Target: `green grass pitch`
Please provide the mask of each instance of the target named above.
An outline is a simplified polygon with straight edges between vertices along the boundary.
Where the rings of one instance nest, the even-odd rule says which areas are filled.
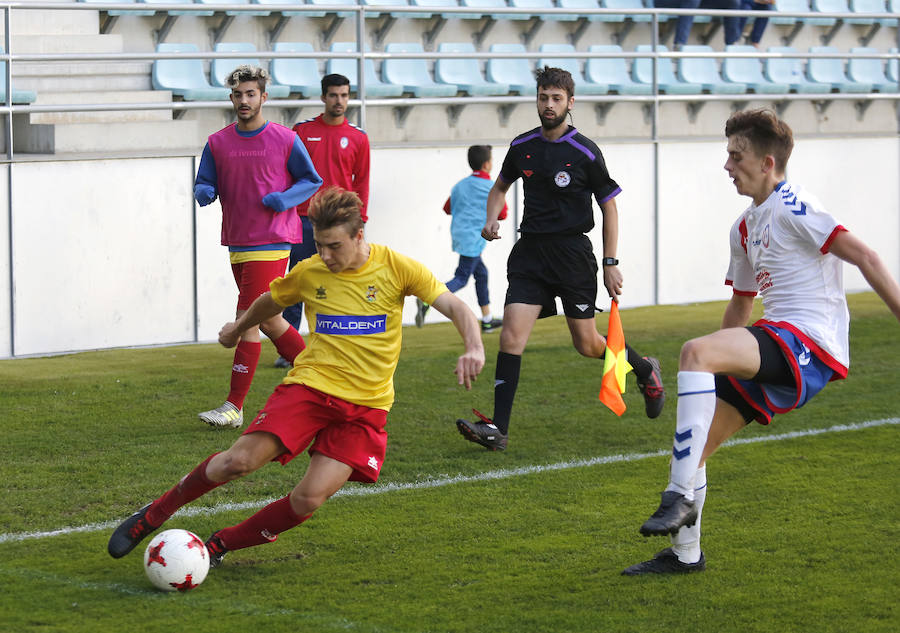
[[[472,393],[457,387],[452,372],[460,344],[449,323],[407,329],[396,381],[397,401],[389,417],[388,456],[377,487],[350,485],[307,522],[270,545],[232,552],[198,589],[183,595],[156,592],[142,574],[142,548],[117,561],[105,553],[111,526],[173,484],[207,455],[230,446],[238,432],[211,430],[195,414],[222,402],[232,352],[213,345],[106,351],[0,362],[3,440],[0,444],[0,630],[97,633],[247,630],[384,633],[651,632],[896,632],[900,606],[900,432],[898,323],[872,292],[850,296],[852,363],[849,379],[831,384],[804,409],[776,419],[769,429],[754,424],[738,437],[779,439],[726,446],[709,462],[709,492],[703,520],[707,572],[683,577],[626,578],[619,571],[667,546],[668,539],[643,539],[636,529],[655,507],[666,477],[675,413],[675,375],[679,348],[686,339],[718,328],[724,303],[652,307],[622,311],[626,340],[642,353],[659,356],[670,398],[660,419],[648,420],[630,375],[626,414],[618,419],[597,401],[602,365],[574,352],[562,317],[539,321],[526,352],[507,452],[491,453],[460,438],[453,422],[474,407],[490,414],[497,334],[485,335],[488,363]],[[166,525],[190,529],[205,539],[212,530],[239,522],[264,500],[284,496],[305,472],[306,456],[284,467],[275,464],[212,492]],[[283,374],[272,367],[274,349],[266,343],[245,414],[259,408]],[[833,430],[874,420],[884,424]]]

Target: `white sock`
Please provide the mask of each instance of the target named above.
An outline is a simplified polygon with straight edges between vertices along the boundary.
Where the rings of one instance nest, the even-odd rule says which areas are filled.
[[[492,314],[487,314],[489,315],[482,316],[482,321],[486,323],[490,323],[493,319]]]
[[[681,562],[691,564],[698,562],[702,552],[700,545],[702,511],[707,491],[706,469],[705,465],[697,470],[695,477],[694,502],[698,512],[698,517],[696,523],[690,527],[683,526],[671,539],[673,551]]]
[[[678,397],[676,430],[673,443],[673,455],[670,467],[670,482],[667,489],[677,491],[689,500],[694,498],[694,478],[697,471],[716,407],[715,379],[712,373],[704,372],[680,371],[677,376]]]

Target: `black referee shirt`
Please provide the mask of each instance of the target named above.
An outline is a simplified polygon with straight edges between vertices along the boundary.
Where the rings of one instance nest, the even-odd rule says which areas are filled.
[[[524,213],[520,228],[523,234],[543,233],[586,233],[594,227],[594,221],[591,194],[600,204],[619,194],[621,189],[608,173],[602,154],[594,142],[578,132],[576,128],[569,126],[567,132],[556,141],[548,141],[542,136],[540,127],[517,136],[511,143],[500,172],[500,178],[508,184],[523,177],[524,201]]]

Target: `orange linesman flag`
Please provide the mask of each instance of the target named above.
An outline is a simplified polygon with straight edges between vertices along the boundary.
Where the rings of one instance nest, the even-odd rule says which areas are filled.
[[[620,417],[625,412],[626,406],[621,396],[625,391],[627,373],[632,370],[632,366],[628,363],[623,329],[621,323],[617,302],[612,299],[609,320],[607,338],[607,348],[605,353],[603,373],[599,400]]]

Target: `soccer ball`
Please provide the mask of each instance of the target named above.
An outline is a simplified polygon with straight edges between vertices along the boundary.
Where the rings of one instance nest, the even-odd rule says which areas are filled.
[[[169,529],[155,536],[146,548],[144,556],[144,566],[146,574],[154,586],[163,591],[176,591],[185,592],[201,584],[209,572],[209,557],[204,542],[193,533],[182,529]]]

